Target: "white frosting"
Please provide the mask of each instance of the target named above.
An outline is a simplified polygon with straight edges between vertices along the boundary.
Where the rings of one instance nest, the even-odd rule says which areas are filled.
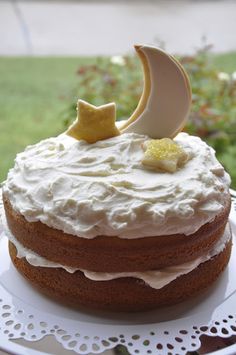
[[[228,195],[229,177],[215,157],[214,151],[199,138],[183,133],[178,134],[175,141],[181,145],[190,157],[189,161],[174,174],[152,171],[144,167],[141,163],[144,154],[142,145],[149,137],[132,133],[127,133],[116,137],[90,144],[83,141],[78,141],[73,138],[63,134],[57,137],[47,139],[35,145],[27,147],[25,151],[17,155],[14,168],[9,173],[3,188],[4,192],[8,197],[14,209],[23,215],[29,222],[40,221],[49,226],[71,234],[86,238],[93,238],[100,235],[111,236],[118,236],[122,238],[135,238],[182,233],[188,235],[194,233],[204,224],[214,219],[224,208]]]
[[[79,270],[84,273],[85,277],[94,281],[108,281],[114,279],[126,277],[131,277],[143,280],[146,284],[155,289],[159,289],[163,287],[180,276],[189,273],[202,263],[210,259],[224,250],[226,243],[231,239],[231,232],[228,224],[222,237],[206,255],[203,255],[192,261],[179,265],[167,267],[156,271],[136,272],[107,273],[101,272],[95,272],[66,266],[58,263],[52,262],[40,256],[34,252],[26,248],[14,237],[5,225],[5,233],[8,238],[15,246],[17,250],[17,258],[26,258],[27,262],[34,266],[38,267],[61,268],[65,269],[68,273],[73,273]]]

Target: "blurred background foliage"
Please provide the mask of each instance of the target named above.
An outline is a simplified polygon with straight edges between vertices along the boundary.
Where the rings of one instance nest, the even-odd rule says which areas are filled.
[[[27,145],[32,144],[43,138],[63,132],[76,117],[76,102],[78,97],[83,99],[93,104],[98,105],[113,101],[117,103],[117,120],[128,118],[137,105],[143,86],[141,65],[136,56],[113,56],[115,57],[79,58],[0,58],[0,85],[2,93],[0,99],[0,153],[3,158],[0,162],[0,179],[3,180],[6,176],[7,171],[13,164],[15,154]],[[179,58],[190,77],[193,94],[192,112],[185,130],[190,133],[201,137],[216,150],[217,157],[229,172],[232,178],[232,187],[236,189],[236,170],[235,166],[236,154],[236,53],[230,53],[222,55],[211,55],[211,46],[206,44],[192,56],[183,56]]]
[[[228,73],[219,69],[222,63],[217,57],[213,57],[210,53],[211,46],[207,45],[197,51],[195,55],[179,57],[180,62],[182,63],[190,77],[192,89],[192,109],[189,121],[184,130],[194,135],[198,135],[216,150],[217,157],[230,173],[232,178],[232,186],[236,188],[236,85],[236,70],[233,73],[233,62],[231,56],[223,58],[222,60],[226,59],[227,63]],[[124,56],[126,57],[113,57],[110,59],[98,58],[96,63],[80,66],[77,71],[78,80],[76,96],[81,98],[96,105],[100,105],[104,103],[114,101],[117,103],[117,116],[119,120],[127,118],[136,106],[142,91],[142,74],[140,70],[140,63],[137,57]],[[76,109],[76,101],[65,111],[65,126],[69,125]]]

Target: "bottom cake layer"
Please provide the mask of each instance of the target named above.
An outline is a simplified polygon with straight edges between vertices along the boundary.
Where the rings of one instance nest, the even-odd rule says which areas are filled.
[[[59,301],[76,307],[83,306],[96,309],[114,311],[141,311],[153,309],[158,307],[172,305],[183,301],[198,294],[212,284],[220,275],[227,265],[230,257],[232,243],[230,239],[227,243],[223,251],[209,260],[201,264],[195,269],[189,273],[179,277],[167,285],[160,289],[155,289],[147,285],[141,280],[130,277],[116,279],[108,281],[93,281],[85,277],[81,271],[70,273],[61,268],[35,267],[28,263],[25,258],[18,258],[15,246],[9,241],[9,250],[12,261],[20,273],[42,292]]]

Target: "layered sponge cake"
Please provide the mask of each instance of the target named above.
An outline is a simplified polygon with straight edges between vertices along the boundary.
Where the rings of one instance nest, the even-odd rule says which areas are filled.
[[[4,203],[9,230],[10,254],[16,267],[27,278],[45,292],[70,303],[115,310],[126,310],[147,309],[166,304],[178,302],[198,292],[210,284],[216,279],[227,264],[230,255],[231,241],[229,232],[225,230],[230,209],[229,177],[215,157],[214,151],[198,138],[181,132],[175,139],[191,157],[184,166],[173,174],[147,170],[141,163],[143,153],[142,144],[150,139],[146,136],[129,133],[92,144],[64,135],[48,139],[28,148],[17,156],[14,168],[10,171],[3,190]]]
[[[230,257],[232,240],[228,220],[231,203],[229,191],[230,178],[216,158],[214,150],[199,138],[180,132],[188,115],[191,102],[190,84],[183,68],[173,57],[156,48],[136,46],[144,67],[145,81],[144,92],[136,110],[129,120],[119,126],[115,124],[115,104],[110,104],[96,107],[83,101],[78,102],[78,118],[65,133],[42,141],[26,148],[24,152],[19,153],[3,187],[3,198],[5,210],[5,232],[9,239],[9,250],[12,261],[19,272],[41,291],[58,300],[68,304],[112,311],[141,311],[174,304],[187,299],[203,291],[217,279],[226,267]],[[156,99],[156,80],[161,88]]]

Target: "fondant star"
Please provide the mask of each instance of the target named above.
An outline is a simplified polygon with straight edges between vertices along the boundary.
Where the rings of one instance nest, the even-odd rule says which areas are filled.
[[[144,146],[145,152],[144,157],[142,161],[143,164],[151,167],[155,169],[158,169],[173,173],[177,170],[177,168],[184,164],[188,159],[188,155],[180,145],[175,142],[171,139],[167,138],[157,139],[148,141]]]
[[[94,143],[100,140],[102,140],[116,136],[120,134],[120,132],[115,124],[116,116],[116,108],[115,103],[111,103],[97,107],[86,102],[82,100],[79,100],[77,106],[77,118],[69,128],[66,133],[66,134],[71,136],[79,140],[84,140],[90,143]]]

